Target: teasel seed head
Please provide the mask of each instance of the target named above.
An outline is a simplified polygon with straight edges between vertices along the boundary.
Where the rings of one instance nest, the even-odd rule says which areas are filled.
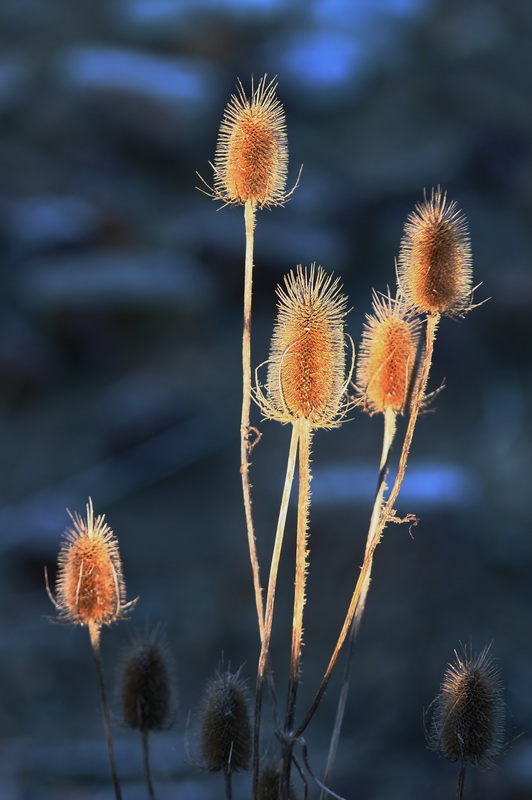
[[[278,800],[280,784],[280,777],[279,766],[274,762],[267,762],[261,768],[259,773],[257,789],[257,800]],[[292,784],[290,784],[289,793],[290,800],[296,800],[297,795]]]
[[[240,80],[237,85],[237,93],[232,96],[221,123],[214,164],[214,185],[213,196],[227,204],[243,204],[250,201],[257,208],[283,204],[288,196],[285,191],[288,163],[288,153],[285,118],[283,108],[276,96],[277,85],[274,81],[268,82],[265,74],[255,89],[252,85],[251,99],[247,97]]]
[[[467,222],[454,201],[449,203],[439,187],[432,190],[430,199],[425,198],[408,217],[400,247],[397,272],[400,289],[409,303],[417,312],[431,314],[461,315],[471,308],[472,282],[472,261]]]
[[[346,349],[344,329],[344,318],[347,312],[347,299],[341,292],[338,278],[334,279],[319,266],[312,264],[309,271],[299,266],[285,277],[285,287],[278,287],[278,314],[272,337],[268,365],[266,395],[258,387],[256,398],[265,416],[283,423],[306,419],[312,428],[331,428],[340,423],[348,407],[345,397],[345,389],[351,375],[346,376]]]
[[[147,626],[144,632],[137,632],[131,640],[124,655],[119,682],[121,713],[124,721],[129,727],[145,732],[152,732],[166,730],[172,722],[173,710],[173,669],[167,645],[160,625],[150,629]]]
[[[228,773],[249,770],[252,742],[252,733],[250,717],[250,701],[247,686],[240,676],[240,670],[235,673],[219,671],[207,685],[202,701],[200,713],[200,738],[203,766],[207,771],[221,771]]]
[[[357,392],[366,409],[370,414],[391,412],[403,414],[406,409],[412,389],[420,327],[419,320],[413,316],[403,298],[391,298],[390,294],[382,297],[373,291],[373,314],[367,314],[358,356],[356,380]]]
[[[90,498],[86,508],[86,520],[76,513],[71,516],[73,527],[67,530],[58,557],[58,571],[55,597],[49,592],[51,599],[59,613],[61,619],[70,623],[90,626],[94,630],[99,630],[103,624],[109,625],[122,618],[135,604],[136,600],[126,602],[126,592],[117,540],[105,520],[104,515],[94,516],[92,500]]]
[[[478,654],[468,653],[464,647],[464,655],[455,654],[455,662],[449,665],[445,673],[440,693],[433,703],[431,727],[427,734],[429,747],[447,759],[484,768],[492,766],[496,757],[500,755],[504,745],[505,708],[503,698],[503,685],[500,670],[494,661],[488,646]]]

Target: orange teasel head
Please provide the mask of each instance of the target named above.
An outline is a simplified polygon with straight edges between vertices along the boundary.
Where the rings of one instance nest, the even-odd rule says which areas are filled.
[[[256,397],[265,416],[283,423],[307,420],[312,428],[329,428],[340,424],[350,404],[344,397],[353,367],[346,373],[344,318],[347,312],[347,299],[340,291],[339,280],[327,275],[321,267],[312,265],[308,271],[300,266],[285,277],[285,287],[278,287],[278,315],[272,336],[268,366],[266,394],[257,386]]]
[[[432,190],[430,199],[425,198],[423,203],[417,206],[407,219],[401,244],[398,262],[398,281],[400,289],[412,307],[419,313],[452,315],[465,313],[471,308],[472,280],[471,249],[466,219],[459,210],[455,202],[447,202],[446,194],[439,187]]]
[[[367,314],[358,358],[356,379],[357,391],[365,409],[372,414],[390,411],[402,414],[407,409],[414,377],[420,327],[419,320],[413,317],[404,298],[394,299],[389,295],[381,296],[373,292],[373,314]]]
[[[244,204],[248,202],[259,208],[266,206],[281,205],[286,201],[291,193],[285,194],[288,163],[288,153],[285,118],[283,108],[276,96],[277,85],[274,81],[268,82],[265,74],[256,87],[252,86],[251,99],[247,97],[240,80],[237,85],[237,93],[233,95],[226,108],[220,128],[214,163],[214,189],[211,195],[227,204]]]
[[[99,629],[104,623],[108,625],[122,618],[135,605],[136,600],[126,602],[126,593],[117,541],[111,529],[104,520],[104,515],[94,516],[92,501],[90,498],[86,508],[87,513],[86,520],[77,514],[71,515],[73,527],[67,530],[58,557],[58,570],[55,598],[49,590],[50,597],[59,613],[59,617],[70,623],[90,626],[94,629]]]

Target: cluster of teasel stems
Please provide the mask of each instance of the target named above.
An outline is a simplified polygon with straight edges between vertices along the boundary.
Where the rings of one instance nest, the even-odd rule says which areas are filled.
[[[225,111],[213,166],[215,183],[208,193],[226,205],[244,205],[246,239],[242,352],[243,392],[241,423],[241,472],[246,523],[261,646],[257,674],[253,755],[253,797],[257,796],[260,757],[259,743],[264,680],[273,681],[269,661],[278,568],[290,494],[297,463],[299,475],[294,603],[289,679],[284,724],[274,707],[281,747],[280,798],[287,800],[290,793],[290,772],[294,749],[318,707],[347,637],[352,650],[366,601],[374,554],[388,521],[402,522],[393,510],[402,484],[418,417],[424,404],[437,328],[442,315],[462,315],[472,307],[471,255],[465,219],[439,188],[432,191],[407,219],[397,265],[398,290],[395,297],[374,295],[372,315],[368,315],[357,367],[354,398],[347,395],[353,369],[354,347],[350,367],[346,368],[346,337],[343,324],[348,302],[340,291],[339,282],[314,265],[309,270],[299,267],[285,278],[285,286],[278,289],[279,311],[267,364],[267,381],[262,387],[258,376],[253,390],[251,368],[251,321],[254,232],[256,209],[284,204],[292,192],[285,192],[288,156],[284,111],[276,96],[276,84],[263,77],[248,98],[240,82]],[[378,482],[362,567],[339,635],[315,698],[302,721],[296,725],[295,716],[300,667],[308,555],[308,528],[310,501],[310,456],[313,429],[339,426],[349,409],[360,403],[370,414],[383,413],[384,432]],[[287,467],[264,604],[257,552],[249,481],[251,438],[259,436],[250,423],[250,407],[253,394],[265,417],[293,425]],[[396,430],[396,416],[407,412],[408,421],[399,456],[396,477],[387,494],[386,479],[389,457]],[[330,778],[347,692],[349,666],[346,672],[324,781]],[[425,321],[425,345],[418,344],[423,317]]]

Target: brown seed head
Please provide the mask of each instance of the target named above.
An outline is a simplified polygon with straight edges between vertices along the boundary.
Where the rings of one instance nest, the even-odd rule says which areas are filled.
[[[484,768],[492,766],[495,758],[501,753],[503,746],[505,712],[503,698],[503,686],[499,667],[494,662],[488,646],[479,655],[465,652],[462,657],[455,652],[455,663],[449,665],[445,673],[440,693],[434,703],[431,728],[428,734],[429,747],[447,759]]]
[[[172,671],[167,645],[159,626],[136,634],[131,641],[124,656],[120,680],[120,698],[123,719],[127,725],[142,732],[159,731],[166,729],[171,721],[173,701],[172,696]]]
[[[243,204],[249,201],[255,206],[260,207],[283,204],[287,198],[285,191],[288,161],[288,154],[284,112],[275,94],[277,85],[273,80],[268,84],[266,74],[252,90],[251,99],[247,98],[241,83],[237,83],[237,93],[231,97],[222,121],[215,155],[213,196],[227,204]]]
[[[126,611],[133,607],[136,601],[125,603],[125,587],[117,541],[102,515],[94,518],[92,500],[88,499],[86,520],[77,514],[71,515],[73,527],[67,530],[58,558],[58,573],[56,585],[56,597],[52,599],[61,617],[71,623],[91,626],[97,630],[104,624],[110,624],[122,617]]]
[[[209,771],[222,771],[230,773],[249,769],[252,740],[249,694],[246,685],[238,673],[220,672],[208,683],[203,698],[200,715],[200,728],[201,748],[204,768]]]
[[[425,199],[408,218],[401,243],[398,264],[398,280],[401,291],[413,308],[422,313],[451,315],[465,313],[471,307],[472,279],[471,252],[466,219],[461,214],[455,202],[448,203],[445,195],[439,187],[432,190],[430,200]]]
[[[262,766],[259,773],[257,791],[257,800],[278,800],[280,783],[280,775],[278,765],[270,761]],[[296,800],[297,794],[292,784],[290,784],[289,793],[290,800]]]
[[[417,350],[420,324],[409,312],[407,305],[403,299],[392,299],[389,294],[382,297],[373,292],[373,313],[367,315],[357,362],[357,390],[365,408],[371,413],[384,413],[388,410],[398,413],[404,413],[412,387],[412,382]]]
[[[267,398],[258,390],[257,397],[265,416],[284,423],[306,418],[313,428],[333,427],[340,422],[347,408],[344,398],[346,384],[344,320],[347,300],[340,290],[338,278],[334,280],[319,267],[312,265],[309,271],[299,266],[285,278],[285,288],[278,287],[278,314],[271,342],[267,379]]]

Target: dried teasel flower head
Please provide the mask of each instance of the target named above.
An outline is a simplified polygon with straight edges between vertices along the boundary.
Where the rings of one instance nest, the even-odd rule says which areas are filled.
[[[367,314],[358,356],[356,380],[357,391],[368,413],[404,413],[408,403],[412,388],[420,328],[419,320],[412,315],[407,304],[403,298],[391,298],[389,293],[384,296],[373,292],[372,314]]]
[[[71,516],[73,527],[67,530],[58,557],[58,570],[55,598],[49,590],[50,597],[63,620],[70,623],[89,626],[93,630],[99,630],[103,624],[108,625],[122,618],[135,605],[136,600],[126,602],[126,592],[117,540],[105,520],[104,515],[94,516],[92,500],[90,498],[86,508],[86,519],[76,513]]]
[[[257,793],[257,800],[278,800],[280,785],[280,775],[279,766],[273,762],[267,762],[261,767],[258,778]],[[289,796],[290,800],[296,800],[298,795],[291,782],[289,790]]]
[[[472,284],[472,261],[469,236],[466,219],[459,210],[456,203],[447,201],[446,193],[439,188],[432,189],[430,199],[425,198],[408,217],[400,247],[397,272],[400,290],[414,309],[421,313],[455,315],[464,313],[471,308]]]
[[[247,686],[240,676],[240,672],[219,671],[209,682],[205,690],[201,706],[199,724],[201,749],[204,768],[209,771],[222,771],[228,773],[249,770],[252,744],[252,732],[250,716],[250,700]]]
[[[124,721],[129,727],[145,732],[166,730],[172,722],[174,704],[173,675],[173,668],[166,641],[161,626],[147,627],[143,632],[137,631],[129,643],[124,655],[120,676],[119,687],[121,711]]]
[[[276,81],[268,82],[265,74],[256,87],[252,85],[251,98],[247,97],[240,80],[237,85],[237,93],[232,96],[221,123],[214,164],[214,189],[211,195],[227,204],[243,204],[247,202],[258,208],[284,204],[290,194],[285,193],[288,163],[288,153],[285,118],[283,108],[276,96]]]
[[[503,698],[503,687],[500,669],[494,661],[488,646],[478,654],[465,650],[462,656],[455,651],[455,662],[449,665],[445,673],[440,693],[432,705],[432,717],[430,729],[427,733],[429,747],[447,759],[484,768],[492,766],[496,757],[500,755],[504,745],[505,708]]]
[[[312,428],[330,428],[339,424],[349,406],[345,399],[345,391],[353,366],[346,377],[346,337],[344,333],[344,318],[347,312],[347,299],[341,292],[339,281],[314,264],[309,269],[299,266],[285,277],[285,287],[278,287],[278,314],[273,333],[268,364],[266,395],[257,387],[256,398],[265,416],[283,423],[307,420]]]

